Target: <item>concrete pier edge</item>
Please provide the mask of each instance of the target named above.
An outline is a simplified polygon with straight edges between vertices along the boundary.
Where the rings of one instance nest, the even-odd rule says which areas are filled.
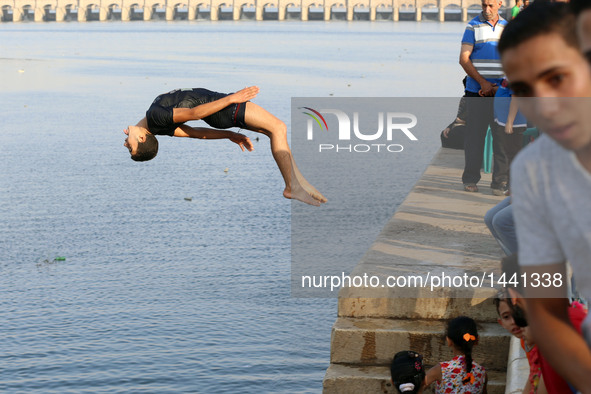
[[[443,287],[435,289],[365,288],[342,288],[339,293],[337,320],[333,327],[331,339],[331,362],[324,379],[323,393],[396,393],[390,382],[388,364],[395,352],[403,350],[414,350],[423,354],[426,367],[453,357],[443,340],[446,320],[461,315],[471,316],[477,322],[481,339],[474,349],[474,359],[486,368],[489,378],[488,393],[501,393],[519,383],[523,361],[518,352],[509,354],[511,336],[496,322],[497,314],[491,299],[497,294],[498,288],[485,286],[463,288]],[[350,275],[368,274],[384,278],[388,276],[434,273],[443,270],[454,275],[500,274],[501,250],[483,222],[485,212],[500,201],[502,197],[493,196],[489,187],[491,179],[490,174],[482,174],[478,193],[465,193],[461,180],[464,162],[463,151],[441,148],[423,174]],[[512,382],[506,382],[508,364],[514,372],[508,374]]]

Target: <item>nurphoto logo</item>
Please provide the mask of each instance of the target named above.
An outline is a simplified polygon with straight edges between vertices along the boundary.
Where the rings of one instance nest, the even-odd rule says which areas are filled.
[[[335,143],[318,143],[318,149],[320,153],[330,152],[341,153],[389,152],[393,153],[402,152],[404,148],[401,144],[391,142],[396,138],[407,138],[411,141],[418,141],[417,137],[409,130],[417,125],[417,117],[411,113],[399,112],[379,112],[372,114],[364,113],[362,121],[359,112],[353,112],[352,117],[344,111],[337,109],[321,109],[317,110],[310,107],[299,107],[303,114],[309,117],[307,121],[306,139],[313,142],[315,129],[320,132],[330,134],[334,129],[323,115],[335,115],[328,120],[337,121],[336,135],[332,136],[336,139]],[[369,130],[367,126],[363,128],[359,125],[374,122],[377,116],[377,129]],[[342,143],[356,141],[363,143]]]

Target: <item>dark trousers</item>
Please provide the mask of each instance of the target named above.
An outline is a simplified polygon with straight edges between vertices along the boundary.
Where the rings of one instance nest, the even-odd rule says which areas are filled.
[[[493,150],[494,154],[493,167],[493,175],[491,187],[499,187],[501,183],[505,182],[509,183],[510,177],[509,171],[512,161],[523,146],[523,135],[527,127],[513,127],[513,134],[506,134],[503,126],[496,124],[493,129]],[[498,145],[495,150],[495,144]]]
[[[482,165],[485,141],[487,130],[489,126],[494,130],[494,116],[493,97],[480,97],[478,93],[466,92],[466,105],[467,110],[466,129],[464,135],[465,166],[462,178],[464,184],[477,184],[481,178],[480,170]],[[494,150],[494,141],[493,143],[493,152]]]

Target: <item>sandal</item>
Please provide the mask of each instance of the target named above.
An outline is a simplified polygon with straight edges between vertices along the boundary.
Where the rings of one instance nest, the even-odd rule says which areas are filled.
[[[469,184],[464,184],[464,191],[469,192],[478,192],[478,188],[476,184],[472,183],[467,183]]]

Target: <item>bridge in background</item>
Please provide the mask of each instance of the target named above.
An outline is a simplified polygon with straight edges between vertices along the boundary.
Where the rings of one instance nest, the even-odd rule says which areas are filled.
[[[123,21],[163,19],[167,21],[180,20],[239,20],[243,19],[270,20],[298,19],[303,21],[341,19],[350,21],[355,20],[411,20],[420,21],[424,19],[466,21],[481,11],[481,0],[0,0],[0,20],[17,22],[26,21],[44,22],[49,21],[98,21],[119,20]]]

